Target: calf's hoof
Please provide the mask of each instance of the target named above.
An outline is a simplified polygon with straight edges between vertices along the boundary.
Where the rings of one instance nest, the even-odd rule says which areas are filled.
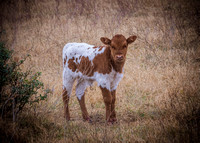
[[[92,121],[90,117],[85,118],[83,119],[85,122],[92,123]]]
[[[108,120],[108,124],[109,123],[113,124],[117,122],[117,119],[115,118],[111,118]]]
[[[67,120],[65,121],[70,121],[70,117],[65,116],[63,117]]]

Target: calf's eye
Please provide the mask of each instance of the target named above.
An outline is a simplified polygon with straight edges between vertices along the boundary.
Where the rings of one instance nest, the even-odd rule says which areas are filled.
[[[123,46],[123,49],[127,48],[127,46]]]
[[[117,49],[113,46],[112,47],[113,49]]]

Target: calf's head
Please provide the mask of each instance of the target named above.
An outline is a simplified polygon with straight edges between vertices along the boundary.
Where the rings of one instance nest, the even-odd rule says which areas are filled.
[[[128,45],[135,41],[137,37],[135,36],[130,36],[130,37],[126,39],[123,35],[115,35],[110,41],[110,39],[105,37],[101,37],[100,39],[102,42],[103,43],[109,47],[111,52],[111,55],[113,59],[116,63],[121,63],[125,61],[126,57],[126,56]]]

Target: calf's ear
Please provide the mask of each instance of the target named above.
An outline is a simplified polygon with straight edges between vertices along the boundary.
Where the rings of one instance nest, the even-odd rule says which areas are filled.
[[[105,37],[101,37],[100,39],[102,42],[103,43],[106,45],[110,45],[111,44],[111,40]]]
[[[129,36],[131,37],[127,38],[127,43],[130,44],[132,43],[136,40],[137,36]]]

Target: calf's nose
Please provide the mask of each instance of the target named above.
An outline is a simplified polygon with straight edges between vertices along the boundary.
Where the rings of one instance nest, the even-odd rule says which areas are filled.
[[[122,55],[116,55],[116,59],[119,60],[123,60],[124,56]]]

